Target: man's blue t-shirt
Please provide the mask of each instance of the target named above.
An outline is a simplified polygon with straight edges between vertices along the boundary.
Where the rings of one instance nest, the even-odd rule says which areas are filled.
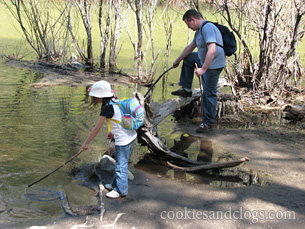
[[[200,29],[196,32],[194,37],[193,42],[195,42],[198,50],[198,56],[201,62],[204,63],[208,49],[207,46],[208,43],[216,43],[222,46],[223,46],[223,42],[221,34],[217,27],[212,23],[206,23],[203,27],[204,21],[203,22]],[[226,63],[226,59],[225,54],[223,48],[217,45],[216,47],[216,51],[215,56],[212,62],[208,68],[209,69],[215,69],[222,68],[224,67]]]

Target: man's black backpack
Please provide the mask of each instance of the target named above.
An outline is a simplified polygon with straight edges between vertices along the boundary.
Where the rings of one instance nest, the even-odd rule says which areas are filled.
[[[215,43],[219,46],[223,48],[226,56],[230,56],[235,53],[237,49],[236,40],[234,35],[233,32],[228,29],[229,28],[225,26],[220,24],[208,21],[205,21],[202,27],[207,23],[213,23],[220,31],[222,35],[223,41],[223,46],[220,46],[222,45]]]

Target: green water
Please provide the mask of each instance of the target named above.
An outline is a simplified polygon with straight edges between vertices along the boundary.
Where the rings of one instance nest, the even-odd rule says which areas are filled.
[[[1,199],[7,207],[6,211],[0,215],[2,222],[25,222],[50,216],[61,214],[59,202],[42,203],[30,201],[23,196],[30,190],[25,190],[26,186],[56,168],[79,150],[79,145],[84,138],[80,134],[85,125],[91,125],[90,120],[82,124],[74,118],[83,112],[81,105],[86,97],[85,88],[61,87],[46,88],[40,90],[36,90],[28,84],[35,82],[41,75],[1,63],[0,80],[0,97],[1,101],[0,110],[0,161],[1,165],[0,170],[1,182],[0,191]],[[76,185],[75,181],[67,176],[68,166],[34,187],[30,191],[42,189],[53,189],[60,185],[66,185],[70,191]],[[94,156],[90,150],[84,158],[88,160],[95,160]]]

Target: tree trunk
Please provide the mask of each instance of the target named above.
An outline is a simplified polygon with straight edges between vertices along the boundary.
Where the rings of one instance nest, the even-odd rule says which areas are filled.
[[[121,29],[122,27],[120,22],[121,6],[121,0],[116,0],[116,2],[114,4],[114,14],[115,12],[114,19],[114,23],[111,35],[110,44],[109,63],[109,68],[110,70],[114,70],[116,67],[116,61],[118,53],[118,41],[121,34]]]
[[[91,28],[92,28],[90,16],[91,16],[90,13],[91,3],[87,0],[82,1],[84,2],[80,1],[81,2],[75,1],[78,7],[81,14],[83,23],[86,31],[87,37],[87,56],[85,60],[87,65],[92,67],[93,65],[93,60],[92,41],[92,37]]]
[[[135,9],[137,24],[138,38],[137,51],[136,55],[137,63],[138,74],[138,78],[141,82],[143,79],[142,64],[143,52],[142,47],[143,41],[142,22],[142,0],[135,0],[135,5],[136,9]]]
[[[102,0],[100,1],[99,14],[99,25],[101,37],[101,47],[100,64],[100,68],[106,68],[106,56],[108,47],[109,37],[109,32],[111,25],[111,18],[112,12],[113,0],[110,0],[108,4],[109,4],[108,12],[106,22],[106,26],[104,30],[102,22],[103,9],[105,6],[104,7],[103,2]]]
[[[105,68],[105,54],[104,56],[105,49],[104,38],[105,40],[105,35],[102,22],[103,14],[104,1],[102,0],[100,0],[99,7],[99,17],[98,19],[99,23],[100,37],[101,35],[100,42],[100,68]]]

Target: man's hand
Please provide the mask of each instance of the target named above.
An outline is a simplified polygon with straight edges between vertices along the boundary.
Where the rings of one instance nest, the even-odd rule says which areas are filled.
[[[205,72],[206,71],[202,68],[196,68],[195,73],[198,77],[202,76]]]
[[[198,68],[198,66],[196,62],[195,64],[195,68],[196,66],[195,73],[198,77],[202,76],[205,72],[206,71],[202,68]]]
[[[180,62],[180,61],[175,60],[173,63],[173,68],[175,68],[179,66]]]

